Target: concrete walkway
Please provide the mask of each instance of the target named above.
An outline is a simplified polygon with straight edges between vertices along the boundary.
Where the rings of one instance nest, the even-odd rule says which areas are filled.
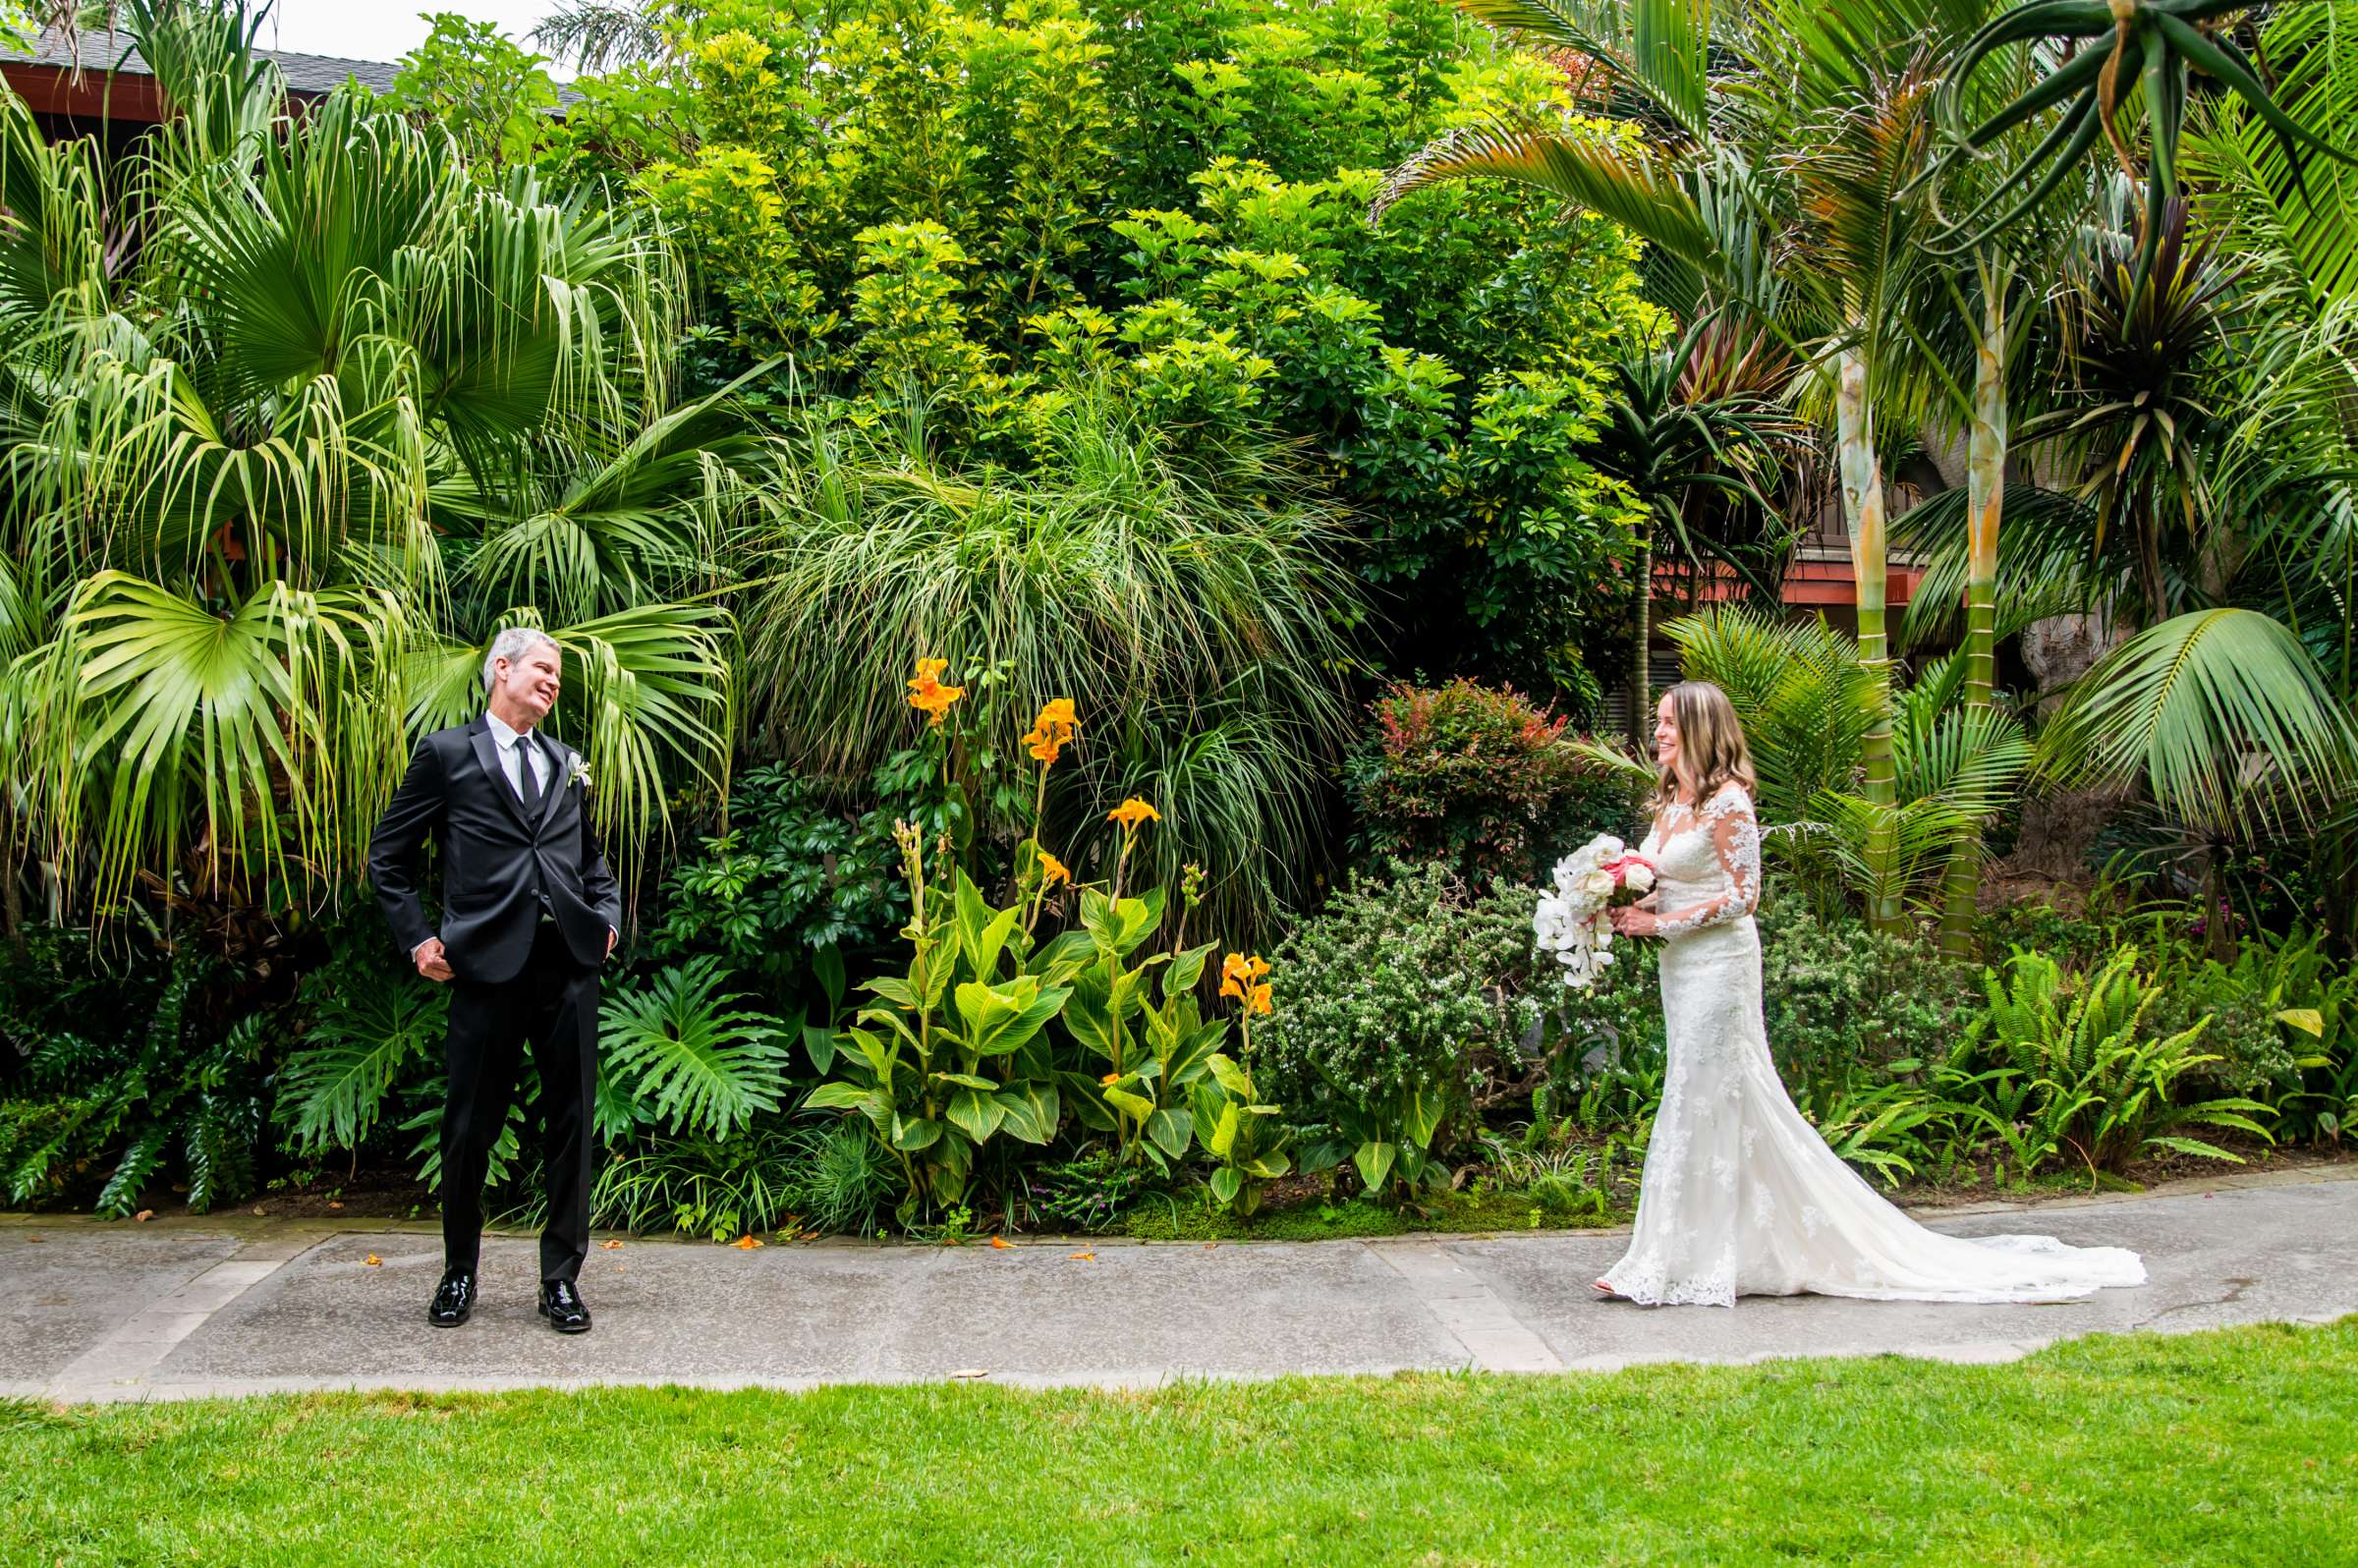
[[[993,1381],[1145,1386],[1175,1378],[1449,1369],[1525,1372],[1612,1369],[1638,1362],[1892,1353],[1976,1361],[2011,1359],[2057,1339],[2103,1331],[2181,1331],[2265,1320],[2324,1321],[2358,1311],[2358,1172],[2253,1174],[2153,1195],[1938,1213],[1929,1222],[1958,1235],[2034,1232],[2142,1252],[2152,1283],[2081,1303],[2040,1307],[1913,1306],[1812,1298],[1747,1299],[1734,1310],[1648,1309],[1593,1300],[1587,1284],[1621,1252],[1622,1231],[1303,1244],[1032,1242],[1006,1249],[825,1243],[746,1249],[643,1240],[594,1249],[581,1283],[597,1326],[580,1339],[554,1335],[534,1315],[535,1245],[524,1236],[486,1239],[482,1302],[468,1326],[437,1331],[422,1316],[441,1265],[432,1226],[356,1227],[242,1216],[104,1225],[82,1219],[0,1215],[0,1394],[66,1400],[153,1399],[347,1388],[475,1389],[610,1383],[782,1387],[984,1375]]]

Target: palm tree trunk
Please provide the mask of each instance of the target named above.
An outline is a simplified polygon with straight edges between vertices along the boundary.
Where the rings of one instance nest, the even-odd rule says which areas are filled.
[[[2007,402],[2004,381],[2005,343],[2004,281],[1986,265],[1983,270],[1984,320],[1976,346],[1977,365],[1974,414],[1969,435],[1968,462],[1969,547],[1967,564],[1963,700],[1967,711],[1987,711],[1993,704],[1994,681],[1994,605],[1999,529],[2008,439]],[[1982,869],[1982,825],[1976,822],[1970,837],[1956,847],[1945,869],[1940,943],[1942,954],[1954,959],[1968,958]]]
[[[1627,673],[1630,738],[1642,756],[1651,751],[1652,717],[1650,711],[1651,683],[1649,653],[1651,634],[1651,596],[1654,572],[1653,520],[1650,513],[1639,527],[1634,594],[1634,644]]]
[[[1894,932],[1904,924],[1894,871],[1897,858],[1896,772],[1892,736],[1886,610],[1887,551],[1885,506],[1880,462],[1875,452],[1865,361],[1855,349],[1839,357],[1837,392],[1837,443],[1843,506],[1850,544],[1862,663],[1884,683],[1861,746],[1866,800],[1879,811],[1870,832],[1865,856],[1872,883],[1867,914],[1872,929]]]
[[[10,947],[22,953],[25,945],[21,877],[23,863],[19,852],[18,815],[5,794],[0,792],[0,930]]]

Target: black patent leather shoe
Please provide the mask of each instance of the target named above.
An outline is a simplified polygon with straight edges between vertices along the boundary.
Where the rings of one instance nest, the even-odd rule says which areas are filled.
[[[429,1305],[427,1318],[432,1325],[442,1327],[456,1327],[467,1321],[477,1299],[477,1279],[471,1271],[453,1270],[444,1275]]]
[[[538,1310],[559,1333],[576,1334],[589,1331],[591,1325],[590,1314],[572,1281],[556,1281],[542,1284],[540,1291]]]

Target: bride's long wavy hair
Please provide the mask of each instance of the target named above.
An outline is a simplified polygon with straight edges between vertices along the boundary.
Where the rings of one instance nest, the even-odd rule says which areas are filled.
[[[1723,785],[1734,781],[1750,795],[1757,782],[1746,740],[1732,704],[1723,691],[1710,682],[1686,681],[1672,687],[1667,694],[1679,739],[1679,754],[1695,786],[1693,805],[1698,808],[1712,799]],[[1677,803],[1679,780],[1673,768],[1660,768],[1654,806],[1657,812]]]

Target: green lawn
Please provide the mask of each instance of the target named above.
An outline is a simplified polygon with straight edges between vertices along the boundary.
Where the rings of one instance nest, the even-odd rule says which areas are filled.
[[[0,1407],[0,1562],[400,1563],[1683,1563],[2324,1564],[2358,1559],[2358,1317],[2330,1327],[2089,1340],[2000,1368],[1879,1360],[1520,1378],[1435,1375],[1212,1385],[1132,1395],[963,1385],[719,1395],[670,1389],[452,1397],[344,1396],[109,1408]],[[1249,1318],[1206,1332],[1251,1333]]]

